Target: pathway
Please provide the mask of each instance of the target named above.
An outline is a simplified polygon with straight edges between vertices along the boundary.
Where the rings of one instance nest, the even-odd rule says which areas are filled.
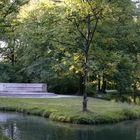
[[[52,93],[47,93],[49,92],[45,93],[44,92],[42,93],[35,93],[29,92],[31,93],[24,92],[26,93],[22,92],[22,95],[20,92],[19,94],[14,92],[8,93],[2,93],[1,91],[0,96],[0,97],[4,97],[17,98],[62,98],[71,97],[75,97],[77,96],[67,95],[60,95]]]

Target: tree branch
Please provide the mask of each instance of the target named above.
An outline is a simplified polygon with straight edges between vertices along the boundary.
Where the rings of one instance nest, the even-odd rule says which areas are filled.
[[[83,32],[79,29],[79,24],[77,23],[75,18],[71,18],[74,20],[74,24],[75,24],[78,31],[85,40],[87,41],[87,39]],[[67,19],[72,22],[72,20],[68,18]]]
[[[97,17],[95,24],[95,25],[92,31],[91,32],[91,38],[89,42],[89,47],[91,44],[91,43],[93,40],[94,35],[99,21],[99,19]]]

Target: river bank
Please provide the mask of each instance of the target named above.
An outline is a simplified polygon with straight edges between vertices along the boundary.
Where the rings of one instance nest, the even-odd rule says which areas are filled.
[[[89,98],[88,105],[89,112],[82,113],[82,97],[76,97],[60,98],[56,99],[52,98],[40,99],[31,99],[21,98],[23,99],[17,98],[11,98],[1,97],[0,100],[0,110],[3,111],[14,111],[23,113],[28,114],[36,115],[44,117],[54,121],[64,122],[78,124],[98,124],[109,123],[113,123],[125,120],[139,119],[140,117],[140,106],[134,105],[130,105],[126,103],[118,103],[110,101],[101,100],[99,99]]]

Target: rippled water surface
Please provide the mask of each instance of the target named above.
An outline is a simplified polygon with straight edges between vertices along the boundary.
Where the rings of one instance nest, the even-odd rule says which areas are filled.
[[[129,121],[121,123],[110,125],[91,126],[77,125],[73,125],[58,123],[52,122],[40,117],[26,116],[21,114],[11,113],[0,113],[0,140],[140,140],[140,121]]]

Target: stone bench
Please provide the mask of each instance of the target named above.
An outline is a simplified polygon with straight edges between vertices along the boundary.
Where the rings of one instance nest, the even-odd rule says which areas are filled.
[[[22,92],[26,93],[27,92],[36,93],[43,92],[47,92],[47,84],[39,83],[40,84],[36,83],[0,83],[0,92],[19,92],[17,93],[21,92],[22,94]]]

